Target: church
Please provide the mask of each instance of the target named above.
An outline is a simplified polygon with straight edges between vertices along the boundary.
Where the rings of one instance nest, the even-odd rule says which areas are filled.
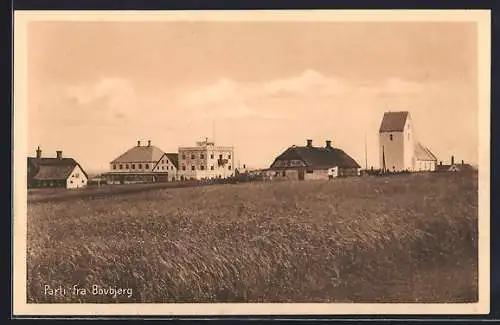
[[[413,123],[409,111],[402,111],[392,112],[385,112],[379,129],[380,161],[380,166],[383,171],[396,172],[409,171],[413,172],[424,171],[435,171],[437,163],[437,159],[431,150],[418,141],[415,137]]]

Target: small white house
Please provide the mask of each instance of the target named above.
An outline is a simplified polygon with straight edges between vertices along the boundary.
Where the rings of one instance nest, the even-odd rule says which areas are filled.
[[[88,178],[87,174],[77,161],[71,158],[62,158],[62,151],[56,151],[56,158],[45,158],[41,156],[42,153],[39,147],[36,152],[36,157],[28,157],[28,188],[46,188],[59,187],[71,189],[81,188],[87,186]]]

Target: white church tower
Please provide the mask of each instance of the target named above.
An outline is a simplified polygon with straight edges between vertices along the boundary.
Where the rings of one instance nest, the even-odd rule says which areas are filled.
[[[384,114],[379,131],[379,136],[380,168],[390,172],[411,171],[415,171],[415,145],[412,122],[410,113],[406,111],[392,112],[384,112]]]

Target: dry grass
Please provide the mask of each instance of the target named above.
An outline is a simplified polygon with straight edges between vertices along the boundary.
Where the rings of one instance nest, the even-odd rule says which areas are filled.
[[[327,181],[262,183],[159,190],[97,198],[78,199],[62,202],[30,203],[28,207],[28,302],[350,302],[477,302],[477,174],[444,174],[342,179]],[[75,297],[68,294],[62,297],[44,295],[45,284],[70,288],[75,284],[89,288],[94,285],[133,288],[133,296],[115,298],[90,295]]]

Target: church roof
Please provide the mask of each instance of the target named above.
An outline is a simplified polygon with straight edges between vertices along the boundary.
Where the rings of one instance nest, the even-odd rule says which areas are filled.
[[[436,157],[429,149],[419,142],[418,141],[415,145],[415,156],[416,160],[425,161],[437,161]]]
[[[380,127],[379,132],[402,132],[404,129],[409,113],[406,111],[401,111],[397,112],[385,112]]]

